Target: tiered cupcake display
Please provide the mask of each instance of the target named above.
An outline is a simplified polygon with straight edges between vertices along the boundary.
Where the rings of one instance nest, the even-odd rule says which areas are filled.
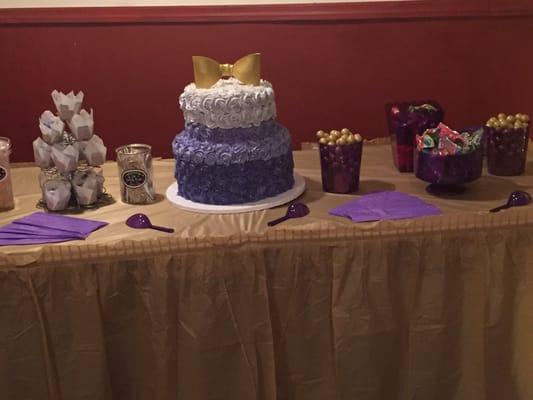
[[[363,143],[361,135],[357,133],[353,134],[349,129],[343,128],[341,131],[333,130],[328,133],[321,130],[316,133],[319,145],[323,190],[327,192],[336,193],[347,193],[356,192],[359,187],[359,181]]]
[[[101,138],[94,134],[94,126],[93,111],[88,112],[81,108],[84,95],[81,91],[75,95],[72,91],[67,94],[54,90],[51,95],[57,110],[57,115],[49,111],[43,112],[39,119],[39,126],[42,136],[33,141],[33,146],[35,162],[41,169],[39,180],[42,191],[42,206],[49,211],[60,211],[68,209],[77,209],[91,207],[110,201],[110,196],[105,194],[103,188],[104,178],[100,166],[105,162],[107,150]]]
[[[487,160],[488,172],[494,175],[507,176],[520,175],[525,171],[528,143],[530,118],[528,115],[519,113],[514,115],[508,115],[501,113],[494,117],[490,118],[486,123],[487,143]]]

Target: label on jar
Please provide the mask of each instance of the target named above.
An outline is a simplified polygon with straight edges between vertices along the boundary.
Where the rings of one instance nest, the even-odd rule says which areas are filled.
[[[122,173],[122,180],[127,188],[137,188],[145,184],[147,177],[146,172],[142,170],[127,170]]]
[[[4,180],[7,176],[7,170],[4,168],[0,166],[0,182]]]

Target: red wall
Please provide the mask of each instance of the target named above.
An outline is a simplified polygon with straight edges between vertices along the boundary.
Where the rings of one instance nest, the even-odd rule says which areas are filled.
[[[360,131],[364,137],[371,138],[387,135],[383,104],[389,100],[435,98],[445,106],[447,122],[455,127],[482,123],[486,118],[500,111],[533,113],[533,16],[501,16],[487,15],[468,17],[354,19],[347,21],[323,20],[315,17],[298,21],[210,22],[206,21],[117,23],[54,23],[3,21],[0,11],[0,95],[1,135],[11,137],[15,147],[13,159],[17,161],[33,161],[31,141],[39,135],[38,118],[41,112],[54,106],[49,94],[53,90],[83,90],[86,95],[85,107],[94,108],[97,133],[103,138],[109,149],[108,158],[114,158],[114,148],[124,143],[145,142],[153,145],[155,155],[169,157],[172,137],[183,128],[183,119],[177,103],[183,87],[192,80],[191,55],[205,55],[227,62],[251,52],[261,52],[263,56],[263,77],[273,83],[276,90],[279,120],[291,130],[296,149],[302,141],[313,140],[315,130],[349,127]]]

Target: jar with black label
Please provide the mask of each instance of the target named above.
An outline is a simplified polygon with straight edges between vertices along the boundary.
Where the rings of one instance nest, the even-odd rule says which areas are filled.
[[[6,211],[14,208],[14,198],[13,193],[9,159],[11,152],[11,143],[9,138],[4,137],[0,137],[0,211]]]
[[[132,144],[119,147],[116,150],[121,196],[122,201],[129,204],[143,204],[155,202],[155,192],[153,184],[153,179],[151,150],[151,146],[144,144]]]

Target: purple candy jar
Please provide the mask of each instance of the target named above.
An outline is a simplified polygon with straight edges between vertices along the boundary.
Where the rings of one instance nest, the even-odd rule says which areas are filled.
[[[487,136],[487,148],[486,148],[488,172],[493,175],[504,176],[509,176],[520,175],[525,171],[529,138],[529,123],[527,126],[519,129],[498,129],[491,127],[485,127],[485,131]]]
[[[359,182],[363,142],[359,141],[350,144],[338,145],[319,144],[323,191],[327,192],[344,194],[355,192],[359,189]]]
[[[428,101],[403,102],[395,103],[388,103],[386,107],[387,121],[391,138],[392,152],[394,164],[400,172],[412,172],[414,164],[415,138],[417,134],[422,134],[425,130],[436,127],[444,119],[444,112],[441,106],[435,101]]]
[[[466,154],[448,155],[441,155],[430,152],[416,151],[414,163],[416,177],[431,184],[425,189],[432,194],[451,194],[462,193],[465,189],[463,184],[474,181],[482,175],[483,153],[481,146]]]

